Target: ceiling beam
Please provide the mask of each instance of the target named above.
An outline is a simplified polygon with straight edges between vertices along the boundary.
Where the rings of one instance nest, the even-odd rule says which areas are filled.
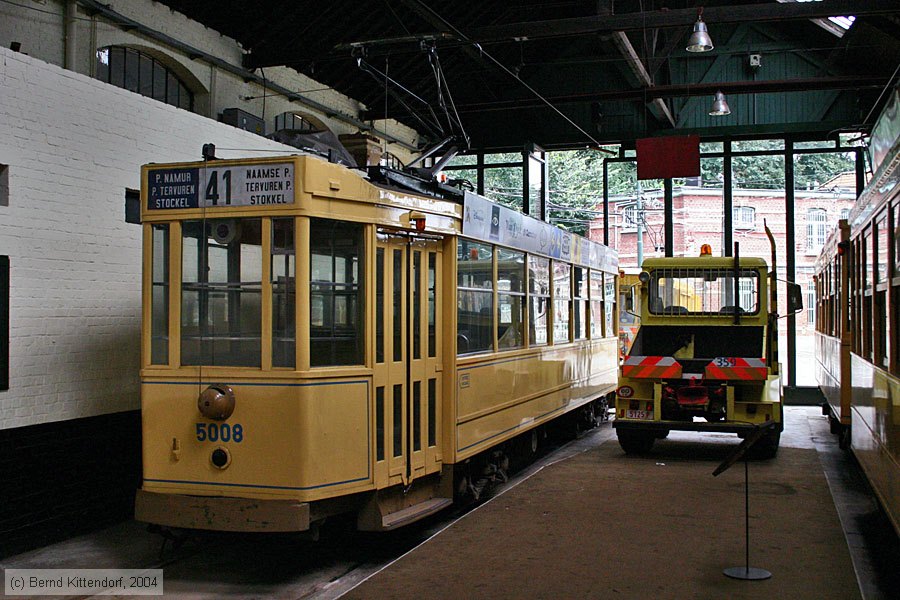
[[[712,96],[718,90],[729,95],[767,93],[784,93],[827,90],[858,90],[866,88],[882,88],[888,83],[889,77],[878,77],[851,76],[843,77],[802,78],[777,80],[720,82],[666,85],[649,87],[548,97],[546,99],[554,105],[572,104],[619,100],[632,100],[649,102],[653,98]],[[457,105],[458,113],[470,113],[538,108],[544,105],[541,100],[526,98],[522,99],[463,104]],[[371,110],[362,112],[360,118],[364,120],[379,120],[385,118],[381,110]],[[404,115],[392,114],[391,118],[402,118]]]
[[[469,37],[479,43],[498,42],[514,40],[575,36],[623,31],[682,26],[689,27],[697,20],[698,9],[690,8],[627,13],[621,14],[514,23],[473,29],[467,32]],[[897,0],[870,0],[866,2],[855,0],[824,0],[820,2],[751,4],[741,5],[711,6],[703,8],[703,19],[707,24],[799,20],[850,15],[859,16],[894,14],[900,13]]]
[[[626,61],[625,65],[631,75],[632,79],[637,81],[640,88],[648,88],[653,86],[652,79],[627,36],[624,32],[618,31],[612,33],[612,41],[621,54],[625,57]],[[675,120],[663,98],[655,97],[647,103],[648,109],[655,118],[671,127],[675,127]]]
[[[863,77],[851,76],[844,77],[800,78],[794,79],[751,81],[718,82],[656,86],[640,89],[608,91],[551,97],[547,99],[555,104],[579,103],[614,100],[637,100],[645,98],[687,97],[694,96],[713,95],[717,90],[727,94],[782,93],[827,90],[840,90],[884,87],[888,81],[888,77]],[[538,107],[542,103],[529,99],[458,105],[459,112],[470,112],[517,109]]]

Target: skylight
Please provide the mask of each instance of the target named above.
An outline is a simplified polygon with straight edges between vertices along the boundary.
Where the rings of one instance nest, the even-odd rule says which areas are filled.
[[[824,19],[811,19],[811,21],[838,37],[843,37],[844,33],[848,30],[855,20],[855,16],[835,16]],[[819,2],[823,0],[776,0],[781,3],[790,2]]]

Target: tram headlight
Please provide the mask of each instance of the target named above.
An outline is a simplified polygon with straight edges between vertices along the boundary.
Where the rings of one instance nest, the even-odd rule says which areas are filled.
[[[227,468],[230,464],[231,460],[231,456],[227,448],[222,447],[218,447],[211,453],[210,460],[211,462],[216,468],[223,469]]]
[[[219,421],[223,421],[229,418],[232,414],[234,410],[236,401],[234,392],[232,388],[225,384],[212,384],[201,393],[198,399],[198,409],[203,416],[209,419]]]

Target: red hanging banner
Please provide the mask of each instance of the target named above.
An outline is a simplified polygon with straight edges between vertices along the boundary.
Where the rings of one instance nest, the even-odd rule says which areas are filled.
[[[637,168],[637,178],[641,180],[646,179],[661,179],[679,177],[696,177],[700,175],[700,154],[699,149],[700,139],[698,135],[681,136],[646,138],[636,140]]]

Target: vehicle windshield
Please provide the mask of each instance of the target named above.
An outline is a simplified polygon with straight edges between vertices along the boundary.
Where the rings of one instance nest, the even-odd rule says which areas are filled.
[[[651,314],[660,315],[708,315],[758,314],[760,290],[758,270],[744,269],[740,271],[735,286],[735,271],[729,268],[709,269],[674,268],[676,269],[656,269],[650,273],[648,309]]]

